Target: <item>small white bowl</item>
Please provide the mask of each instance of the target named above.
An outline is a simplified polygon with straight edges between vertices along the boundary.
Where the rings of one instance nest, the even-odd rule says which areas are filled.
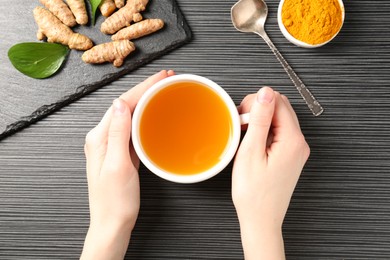
[[[305,48],[315,48],[320,47],[328,43],[334,39],[337,36],[341,29],[343,25],[345,16],[345,12],[344,5],[342,0],[338,0],[342,13],[342,23],[338,32],[334,34],[332,38],[331,37],[328,41],[318,44],[310,44],[297,39],[288,32],[283,23],[282,18],[282,8],[284,4],[285,0],[281,0],[279,4],[278,11],[278,24],[281,31],[285,38],[297,46]]]

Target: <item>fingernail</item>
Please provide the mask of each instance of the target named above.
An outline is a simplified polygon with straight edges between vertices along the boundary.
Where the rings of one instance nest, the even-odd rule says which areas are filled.
[[[125,101],[123,101],[118,98],[113,101],[113,104],[114,114],[119,115],[121,115],[125,113],[126,108],[124,103],[123,102]]]
[[[260,103],[271,103],[273,101],[274,97],[274,91],[269,87],[262,87],[258,92],[257,97],[257,101]]]

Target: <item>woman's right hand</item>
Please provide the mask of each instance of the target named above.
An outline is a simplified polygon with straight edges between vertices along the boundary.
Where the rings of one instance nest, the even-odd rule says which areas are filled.
[[[301,131],[297,117],[287,98],[268,87],[263,87],[258,93],[247,96],[242,102],[239,109],[242,114],[250,111],[250,118],[247,131],[237,152],[233,168],[232,185],[232,196],[239,220],[244,251],[246,259],[284,259],[284,253],[283,240],[281,232],[282,224],[294,190],[303,167],[309,156],[310,150]]]

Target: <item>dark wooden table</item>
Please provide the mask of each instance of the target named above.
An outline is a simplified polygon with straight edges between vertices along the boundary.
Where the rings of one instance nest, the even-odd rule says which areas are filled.
[[[317,118],[312,116],[280,65],[264,42],[255,35],[238,33],[232,26],[230,20],[230,8],[235,1],[177,0],[193,32],[193,40],[188,44],[140,68],[0,142],[0,259],[77,259],[81,251],[89,220],[88,199],[83,148],[85,134],[98,123],[113,99],[150,75],[162,69],[173,69],[178,73],[193,73],[208,77],[222,85],[238,104],[245,95],[257,91],[260,86],[269,85],[288,96],[297,112],[304,133],[311,148],[311,156],[303,172],[293,197],[284,225],[287,259],[390,259],[390,54],[390,3],[383,1],[361,0],[345,1],[346,19],[342,31],[332,43],[322,48],[312,50],[295,47],[284,38],[278,28],[276,17],[278,1],[268,0],[269,14],[266,29],[277,47],[325,107],[325,113]],[[230,192],[231,165],[214,178],[202,183],[190,185],[175,184],[160,179],[142,167],[140,171],[142,204],[139,217],[127,255],[127,259],[243,259],[239,230]]]

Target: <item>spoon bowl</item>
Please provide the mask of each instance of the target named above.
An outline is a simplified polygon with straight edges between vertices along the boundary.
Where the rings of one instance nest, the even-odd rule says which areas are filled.
[[[281,64],[302,97],[305,101],[314,116],[322,115],[323,109],[319,102],[315,98],[280,53],[269,38],[265,31],[265,24],[268,13],[268,9],[266,3],[262,0],[241,0],[232,6],[231,11],[231,19],[234,26],[238,31],[248,33],[254,33],[263,38]]]
[[[263,29],[267,18],[268,12],[268,8],[265,2],[256,0],[251,0],[243,2],[240,1],[235,4],[231,10],[231,15],[233,24],[235,28],[239,31],[248,33],[249,32],[256,32]]]

